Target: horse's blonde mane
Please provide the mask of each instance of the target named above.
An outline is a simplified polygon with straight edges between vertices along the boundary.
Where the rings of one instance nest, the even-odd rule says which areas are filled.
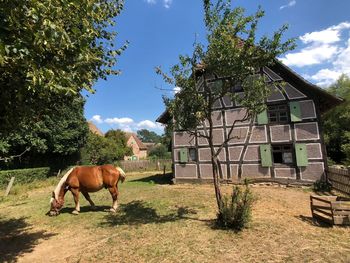
[[[126,175],[122,168],[118,167],[115,168],[121,173],[121,176],[125,178],[126,176]]]
[[[54,191],[55,197],[56,201],[57,200],[59,195],[60,189],[61,189],[63,184],[66,182],[67,178],[72,171],[73,171],[74,167],[70,169],[61,179],[56,187]]]

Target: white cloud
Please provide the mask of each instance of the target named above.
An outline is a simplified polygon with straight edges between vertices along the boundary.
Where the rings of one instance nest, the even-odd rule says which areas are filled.
[[[128,125],[134,123],[133,119],[125,117],[123,118],[108,118],[104,120],[105,123],[110,124],[124,125]]]
[[[301,67],[311,65],[319,64],[328,61],[334,57],[339,51],[339,48],[336,46],[325,44],[324,45],[316,46],[310,46],[305,48],[298,52],[286,54],[284,58],[281,58],[282,62],[287,65],[290,66],[294,66]]]
[[[95,115],[89,120],[99,124],[103,123],[103,121],[100,115]]]
[[[172,3],[172,0],[163,0],[163,3],[164,7],[168,9],[168,7],[169,9]]]
[[[308,74],[303,73],[304,77],[320,86],[328,86],[336,81],[342,73],[350,76],[350,22],[346,21],[319,31],[310,32],[298,37],[302,43],[302,48],[296,52],[287,54],[282,58],[280,58],[283,63],[289,66],[302,67],[317,65],[317,71],[312,72],[313,68],[311,66],[308,70]]]
[[[156,0],[144,0],[149,4],[156,4]]]
[[[350,37],[347,42],[347,46],[346,48],[342,48],[339,53],[333,61],[332,64],[331,69],[325,68],[320,70],[315,74],[311,76],[308,76],[309,79],[316,81],[316,84],[320,86],[328,86],[333,83],[339,78],[341,74],[345,74],[349,76],[350,78]]]
[[[317,73],[313,75],[308,77],[310,79],[315,81],[316,83],[316,85],[323,86],[328,86],[333,83],[340,77],[341,73],[341,72],[336,71],[328,69],[322,69],[317,72]]]
[[[336,59],[333,64],[334,64],[335,68],[345,73],[350,75],[350,37],[347,42],[347,47],[341,50],[341,51]]]
[[[341,32],[345,29],[349,29],[350,27],[350,23],[346,22],[343,22],[338,25],[329,27],[329,28],[320,31],[310,32],[312,33],[307,33],[300,37],[301,41],[306,44],[311,43],[328,44],[337,42],[341,40],[340,35],[341,37]]]
[[[163,4],[163,6],[167,9],[169,9],[170,8],[173,1],[174,0],[162,0]],[[149,4],[153,5],[157,3],[157,0],[143,0],[148,4]]]
[[[138,128],[155,129],[162,129],[164,128],[161,124],[153,122],[149,120],[146,120],[139,122],[137,125]]]
[[[162,124],[154,122],[150,120],[143,120],[139,122],[135,122],[132,118],[127,117],[117,118],[118,117],[104,119],[99,115],[94,115],[91,120],[94,121],[99,124],[107,124],[114,129],[120,129],[127,132],[135,132],[140,129],[147,129],[159,132],[163,131],[164,128]]]
[[[281,9],[292,7],[296,5],[296,0],[291,0],[288,4],[280,6],[280,10],[283,10]]]

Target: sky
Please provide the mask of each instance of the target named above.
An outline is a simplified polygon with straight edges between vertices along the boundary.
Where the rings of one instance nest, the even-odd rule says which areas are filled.
[[[148,129],[159,134],[163,134],[163,126],[154,121],[165,109],[161,96],[173,96],[173,87],[168,86],[155,72],[154,67],[161,66],[165,71],[177,63],[179,54],[191,54],[194,41],[204,42],[206,35],[203,20],[203,13],[202,0],[126,0],[124,9],[121,15],[117,17],[115,29],[118,33],[115,44],[121,46],[127,39],[130,43],[126,51],[120,56],[117,67],[123,73],[118,76],[111,76],[105,81],[100,79],[95,85],[96,93],[86,96],[85,117],[96,124],[98,128],[104,132],[110,129],[119,129],[136,132],[141,129]],[[289,30],[284,34],[285,39],[293,37],[297,38],[297,48],[278,58],[284,63],[309,81],[321,87],[326,87],[333,83],[343,73],[350,76],[350,0],[248,0],[233,0],[233,5],[244,7],[248,15],[256,11],[259,5],[265,10],[265,15],[259,24],[258,35],[270,35],[284,24],[289,24]]]

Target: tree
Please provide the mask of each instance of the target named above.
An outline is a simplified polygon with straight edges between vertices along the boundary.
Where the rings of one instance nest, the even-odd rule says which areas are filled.
[[[161,136],[152,131],[150,131],[146,129],[142,129],[137,131],[137,136],[139,137],[142,142],[153,143],[159,143],[161,139]]]
[[[170,153],[165,145],[158,143],[160,144],[157,144],[150,149],[148,153],[149,157],[153,158],[166,159],[170,159],[171,157],[171,153]]]
[[[350,165],[350,79],[347,75],[342,75],[337,81],[327,89],[332,95],[338,96],[345,99],[344,103],[336,107],[325,113],[322,119],[323,123],[325,137],[325,141],[328,155],[334,162],[339,163]]]
[[[90,132],[88,136],[87,141],[85,145],[81,151],[81,156],[82,156],[81,160],[83,164],[87,164],[100,165],[108,163],[112,163],[120,158],[118,154],[118,147],[117,143],[113,140],[104,137]]]
[[[242,8],[231,9],[231,0],[217,0],[214,5],[210,0],[203,0],[205,15],[204,19],[207,31],[207,46],[206,50],[200,43],[195,43],[192,56],[179,55],[179,64],[173,66],[170,71],[171,77],[164,73],[160,67],[156,68],[156,72],[162,75],[165,81],[182,89],[173,99],[165,98],[166,107],[174,118],[174,128],[207,139],[211,152],[211,159],[215,192],[218,209],[218,219],[220,219],[223,204],[219,178],[222,172],[218,156],[225,144],[230,140],[234,138],[233,129],[237,122],[249,120],[251,124],[255,116],[266,108],[265,102],[271,90],[260,73],[262,68],[273,64],[276,57],[295,47],[293,38],[282,43],[282,36],[288,26],[283,26],[273,34],[272,38],[264,36],[257,40],[256,36],[258,23],[265,13],[259,8],[255,14],[246,17]],[[246,109],[246,113],[243,119],[235,121],[228,133],[228,137],[219,148],[213,146],[213,124],[212,115],[214,104],[226,96],[233,101],[239,101],[240,105]],[[239,86],[243,89],[245,95],[239,96],[232,87]],[[202,124],[205,133],[200,133],[195,129]]]
[[[85,143],[88,131],[86,120],[84,116],[84,105],[85,101],[80,94],[74,95],[73,94],[67,95],[52,93],[48,99],[35,95],[27,99],[27,106],[34,112],[40,107],[41,114],[34,117],[33,119],[23,118],[16,124],[18,128],[6,133],[0,132],[0,155],[5,156],[11,156],[26,152],[19,160],[8,158],[6,166],[10,167],[48,165],[59,163],[58,160],[68,159],[71,163],[79,159],[79,150]]]
[[[117,151],[116,152],[118,161],[124,158],[124,156],[132,155],[132,150],[127,144],[127,140],[125,132],[121,131],[123,130],[116,129],[118,130],[110,130],[106,132],[105,137],[110,140],[114,141],[117,147]]]
[[[34,112],[28,105],[28,99],[40,98],[39,103],[44,98],[49,98],[54,93],[66,94],[71,93],[76,94],[83,90],[94,92],[93,85],[99,78],[106,79],[107,75],[120,73],[115,68],[118,57],[126,47],[127,43],[119,48],[114,48],[114,40],[117,33],[113,29],[115,22],[115,17],[119,15],[124,5],[123,0],[30,0],[5,0],[0,2],[0,131],[4,133],[18,128],[17,124],[24,118],[30,119],[41,114],[42,106]]]

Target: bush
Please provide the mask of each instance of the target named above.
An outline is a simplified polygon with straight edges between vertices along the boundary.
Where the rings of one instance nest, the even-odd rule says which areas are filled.
[[[242,187],[234,186],[231,196],[224,196],[222,200],[221,207],[218,214],[217,218],[217,222],[220,227],[228,228],[235,230],[241,230],[247,226],[251,219],[251,215],[252,205],[254,201],[254,197],[247,183],[243,192],[241,188]]]
[[[35,180],[42,180],[47,178],[50,174],[50,168],[48,167],[44,167],[40,168],[22,169],[14,170],[10,170],[0,171],[0,187],[5,187],[9,182],[11,178],[11,177],[15,177],[15,184],[26,184],[34,181]]]
[[[323,180],[317,180],[313,185],[313,189],[314,191],[327,192],[331,191],[331,185],[327,182]]]

